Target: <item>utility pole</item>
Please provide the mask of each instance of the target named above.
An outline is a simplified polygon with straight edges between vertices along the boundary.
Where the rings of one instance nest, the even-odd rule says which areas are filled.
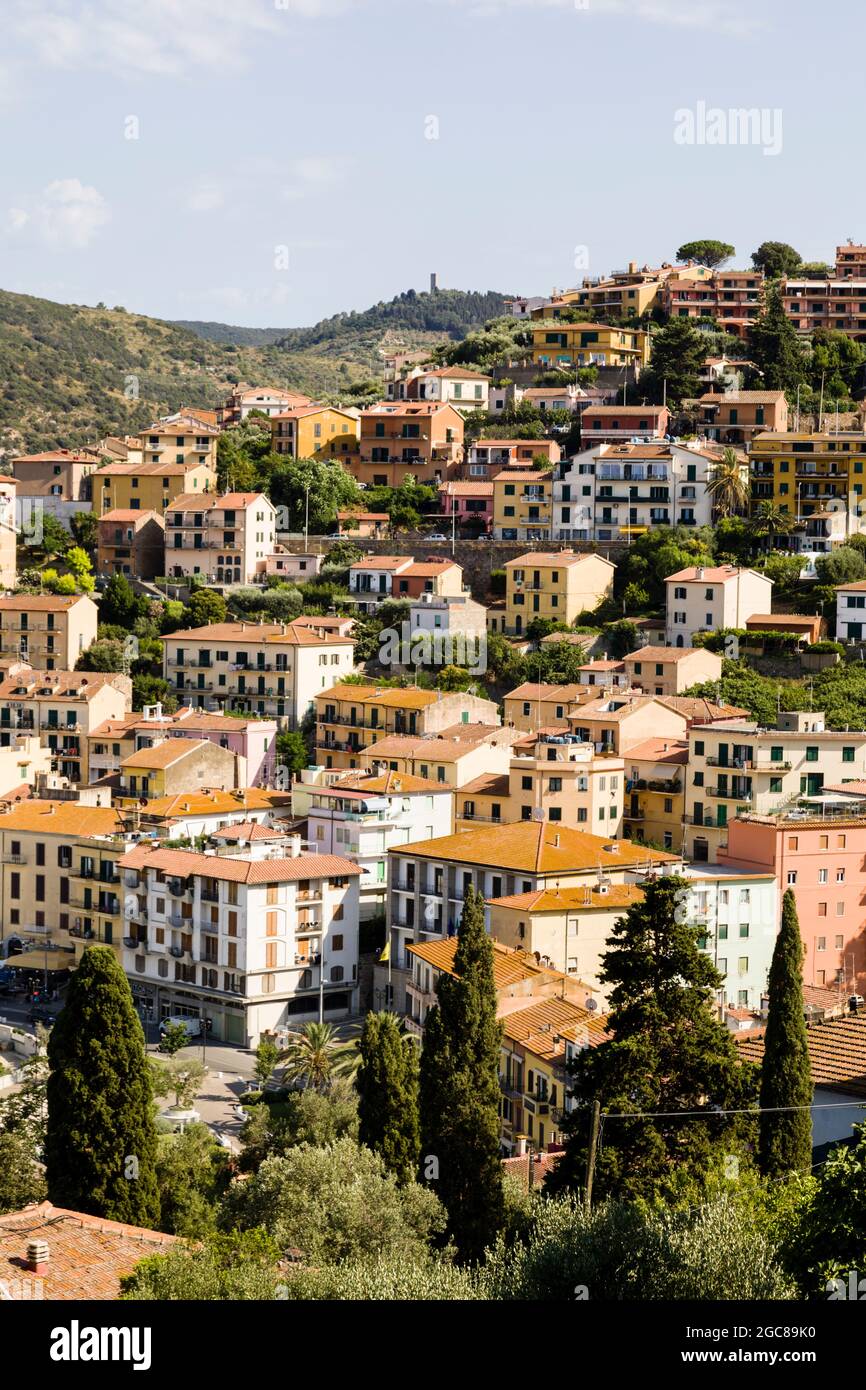
[[[592,1104],[588,1158],[584,1197],[586,1214],[589,1215],[591,1211],[592,1191],[599,1139],[600,1129],[600,1102],[596,1099]]]

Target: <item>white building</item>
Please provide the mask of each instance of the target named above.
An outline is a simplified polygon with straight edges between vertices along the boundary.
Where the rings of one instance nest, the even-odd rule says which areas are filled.
[[[276,512],[269,499],[260,493],[228,493],[220,496],[213,494],[185,494],[175,499],[165,512],[165,572],[167,576],[181,578],[197,575],[211,583],[228,584],[247,584],[264,579],[267,558],[274,553],[276,544]]]
[[[769,971],[780,920],[778,883],[774,875],[716,866],[710,871],[687,865],[680,871],[689,884],[687,894],[689,922],[702,928],[701,946],[713,960],[725,980],[717,999],[721,1014],[727,1008],[758,1012],[767,990]]]
[[[321,1002],[324,1018],[343,1018],[357,1009],[359,867],[345,857],[301,853],[299,837],[288,837],[285,850],[251,841],[243,855],[137,847],[118,861],[124,890],[123,965],[143,1014],[154,1021],[173,1016],[209,1019],[212,1038],[254,1049],[265,1032],[281,1036],[302,1021],[317,1019]]]
[[[837,642],[860,642],[866,635],[866,580],[836,586],[837,604],[836,628],[835,635]]]
[[[773,581],[751,569],[724,565],[689,567],[666,578],[666,642],[667,646],[690,647],[695,633],[725,628],[744,628],[747,620],[755,614],[769,614],[772,610]]]
[[[721,451],[704,445],[657,442],[601,445],[583,451],[569,461],[563,461],[555,473],[553,496],[553,536],[554,540],[617,541],[660,525],[706,526],[712,523],[712,498],[707,486]],[[747,478],[747,461],[743,457],[743,472]]]
[[[388,771],[380,775],[349,775],[329,784],[312,782],[318,773],[313,770],[301,773],[301,780],[293,787],[293,812],[308,819],[308,842],[318,853],[343,855],[359,865],[363,875],[360,880],[360,916],[364,920],[384,910],[387,885],[387,853],[391,847],[451,834],[453,827],[454,790],[428,779]]]
[[[482,639],[486,642],[487,608],[467,595],[437,596],[426,592],[411,604],[409,613],[410,639],[418,633],[449,636],[455,648],[462,637],[467,647],[477,653]],[[461,662],[455,660],[455,664],[466,664]]]

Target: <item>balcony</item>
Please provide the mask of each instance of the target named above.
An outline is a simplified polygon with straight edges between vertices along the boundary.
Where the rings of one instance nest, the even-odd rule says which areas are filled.
[[[740,790],[733,788],[713,786],[704,788],[705,794],[718,799],[729,800],[746,803],[752,800],[753,794],[751,790]]]

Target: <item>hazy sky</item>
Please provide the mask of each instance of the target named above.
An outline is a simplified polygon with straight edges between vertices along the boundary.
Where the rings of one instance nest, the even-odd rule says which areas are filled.
[[[426,286],[434,269],[442,286],[540,294],[637,259],[657,263],[692,236],[717,236],[736,245],[740,265],[763,238],[790,240],[807,259],[829,259],[838,240],[866,240],[862,158],[864,8],[831,0],[817,8],[800,0],[137,0],[3,0],[4,45],[0,53],[0,287],[70,302],[118,304],[156,316],[290,327]],[[754,108],[765,113],[746,144],[737,122],[719,125],[712,109]]]

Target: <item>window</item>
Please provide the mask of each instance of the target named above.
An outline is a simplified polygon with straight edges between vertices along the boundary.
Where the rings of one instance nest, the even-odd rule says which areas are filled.
[[[794,836],[790,836],[788,840],[788,849],[792,851],[798,851],[798,837]]]
[[[694,751],[697,756],[704,756],[705,745],[703,740],[696,740],[694,746]]]
[[[795,885],[797,881],[797,872],[788,870],[787,875],[787,884],[791,886]]]
[[[816,940],[816,950],[822,952],[826,950],[826,937],[820,936]]]
[[[826,884],[828,880],[828,872],[826,868],[823,868],[818,870],[818,884]]]
[[[827,902],[819,902],[817,906],[818,908],[818,917],[827,917]]]
[[[739,934],[740,938],[749,938],[749,923],[741,923],[739,927]]]
[[[818,761],[819,755],[819,747],[814,745],[809,745],[806,749],[806,762],[813,762]]]
[[[842,762],[853,763],[855,759],[855,748],[852,746],[843,746],[842,753]]]
[[[334,952],[341,952],[344,948],[344,938],[342,934],[337,934],[333,936],[332,943],[332,948]]]

